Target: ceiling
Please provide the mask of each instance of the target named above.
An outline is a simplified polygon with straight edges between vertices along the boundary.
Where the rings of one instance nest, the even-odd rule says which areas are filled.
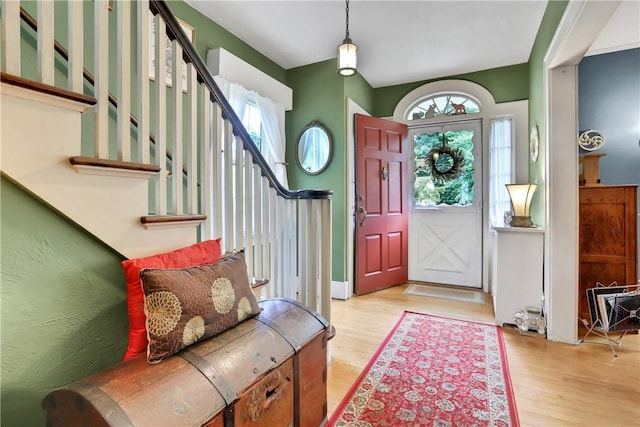
[[[527,62],[547,3],[543,0],[495,1],[480,0],[415,1],[351,0],[349,8],[349,28],[351,40],[358,45],[358,72],[374,87],[382,87],[471,72]],[[336,49],[345,37],[345,2],[338,0],[264,0],[258,1],[186,0],[186,2],[285,69],[289,69],[327,60],[336,57]],[[637,0],[627,0],[632,6],[640,4]],[[637,24],[633,33],[637,39]]]

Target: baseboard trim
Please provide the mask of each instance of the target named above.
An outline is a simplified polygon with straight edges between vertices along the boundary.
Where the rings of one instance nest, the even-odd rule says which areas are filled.
[[[352,293],[348,282],[344,281],[331,281],[331,297],[334,299],[347,300],[351,297]]]

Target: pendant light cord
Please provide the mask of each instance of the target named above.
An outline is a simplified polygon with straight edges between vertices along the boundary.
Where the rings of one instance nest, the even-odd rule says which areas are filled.
[[[346,10],[345,8],[346,14],[346,29],[345,38],[348,39],[349,37],[349,0],[346,0]]]

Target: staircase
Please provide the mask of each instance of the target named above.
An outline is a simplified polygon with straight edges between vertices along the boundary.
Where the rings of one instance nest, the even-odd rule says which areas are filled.
[[[33,194],[126,257],[133,258],[171,250],[206,239],[222,237],[223,251],[245,248],[249,277],[270,279],[260,297],[287,297],[308,305],[330,320],[331,244],[331,192],[314,190],[289,191],[281,186],[170,11],[164,1],[114,1],[112,11],[107,1],[72,1],[64,2],[35,1],[35,12],[21,9],[20,2],[2,1],[2,68],[0,93],[2,157],[2,174]],[[155,67],[155,78],[151,82],[147,72],[151,56],[156,64],[166,64],[165,36],[169,41],[173,58],[171,86],[155,83],[167,81],[166,67]],[[149,53],[150,20],[155,25],[155,50]],[[58,27],[68,28],[65,44],[54,38]],[[82,58],[85,44],[90,42],[95,53],[92,58]],[[109,33],[117,32],[117,46],[109,46]],[[182,86],[183,67],[186,71],[186,91],[173,89]],[[93,18],[89,23],[83,18],[89,12]],[[127,58],[138,58],[133,65]]]

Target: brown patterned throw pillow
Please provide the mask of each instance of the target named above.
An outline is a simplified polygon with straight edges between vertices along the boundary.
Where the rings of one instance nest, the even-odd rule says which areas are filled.
[[[142,269],[140,275],[144,296],[144,306],[148,339],[147,358],[150,363],[156,363],[190,345],[220,333],[246,319],[259,313],[260,310],[249,283],[243,250],[215,263],[181,269]]]

